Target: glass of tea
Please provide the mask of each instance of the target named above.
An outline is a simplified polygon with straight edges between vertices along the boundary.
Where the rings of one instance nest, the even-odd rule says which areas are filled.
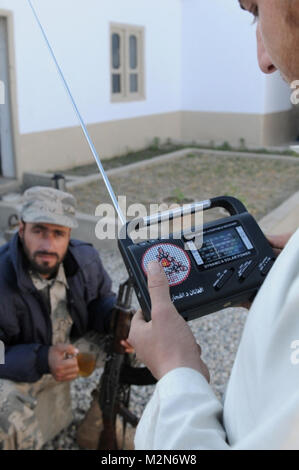
[[[92,374],[95,369],[96,365],[97,356],[95,353],[86,351],[81,351],[79,348],[79,352],[76,356],[78,364],[79,370],[79,376],[83,377],[87,377]]]

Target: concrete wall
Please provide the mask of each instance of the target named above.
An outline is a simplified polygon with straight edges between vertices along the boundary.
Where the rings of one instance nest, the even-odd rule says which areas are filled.
[[[163,4],[158,0],[150,2],[131,0],[124,2],[117,0],[46,0],[41,1],[31,0],[35,6],[85,122],[93,131],[97,125],[104,123],[104,127],[96,128],[96,132],[99,153],[105,158],[119,152],[142,147],[155,137],[181,139],[178,118],[172,116],[180,109],[181,75],[181,0],[163,0]],[[39,171],[91,162],[92,158],[78,127],[78,122],[28,4],[26,0],[0,0],[0,8],[13,11],[16,70],[16,91],[18,106],[18,130],[17,173],[20,177],[24,171],[35,169]],[[145,27],[145,100],[126,103],[111,103],[110,96],[110,23],[122,23]],[[128,126],[119,126],[120,139],[116,146],[115,123],[132,119],[128,136],[121,134],[127,131]],[[137,117],[159,117],[153,126],[147,121],[141,129],[135,126]],[[56,144],[52,140],[58,132],[59,138]],[[164,125],[159,118],[165,114],[166,118]],[[107,135],[106,130],[109,123],[113,124]],[[49,154],[54,147],[56,153]]]
[[[271,77],[264,77],[258,68],[256,57],[255,27],[251,25],[250,15],[240,10],[237,0],[153,0],[149,2],[141,0],[41,0],[31,0],[36,8],[83,117],[95,141],[99,154],[105,158],[147,145],[155,137],[190,141],[228,140],[236,145],[241,137],[250,145],[270,145],[288,140],[290,136],[288,120],[290,107],[289,91],[278,75]],[[92,157],[79,127],[78,122],[28,4],[26,0],[0,0],[0,9],[13,11],[13,27],[15,63],[14,74],[16,155],[17,176],[21,176],[24,171],[64,169],[75,165],[92,162]],[[123,23],[145,27],[145,100],[133,102],[112,103],[110,97],[110,44],[109,23]]]
[[[107,158],[123,154],[129,150],[140,149],[150,144],[155,136],[159,136],[164,142],[170,137],[181,141],[181,116],[179,112],[172,112],[119,120],[113,120],[102,123],[88,125],[88,130],[91,137],[101,158]],[[36,171],[40,172],[57,169],[64,170],[74,166],[93,162],[93,158],[81,129],[78,126],[21,135],[22,171]]]
[[[51,0],[33,1],[80,110],[87,124],[91,124],[154,114],[171,112],[179,110],[181,82],[181,0],[163,0],[162,6],[160,0],[144,1],[140,7],[140,0],[128,0],[124,2],[117,0]],[[58,77],[56,71],[34,19],[26,1],[14,0],[1,0],[1,4],[15,10],[15,19],[16,51],[18,67],[17,77],[19,101],[20,133],[24,134],[74,126],[78,124]],[[110,47],[109,26],[110,22],[138,25],[145,27],[146,89],[146,101],[116,104],[110,102]]]
[[[258,68],[256,57],[256,43],[254,26],[250,26],[252,20],[249,14],[241,10],[237,0],[213,0],[208,2],[195,0],[184,0],[183,17],[183,95],[182,107],[184,111],[218,112],[231,113],[251,113],[258,114],[264,112],[264,79]]]
[[[192,135],[194,140],[214,140],[219,141],[227,140],[234,144],[238,144],[238,140],[243,137],[248,145],[272,145],[289,140],[295,134],[290,121],[291,113],[290,90],[288,86],[281,78],[278,72],[270,76],[266,76],[259,70],[256,53],[256,28],[252,23],[252,16],[241,10],[237,0],[215,0],[211,1],[183,0],[183,54],[182,107],[184,111],[182,119],[183,127],[183,138],[188,141]]]

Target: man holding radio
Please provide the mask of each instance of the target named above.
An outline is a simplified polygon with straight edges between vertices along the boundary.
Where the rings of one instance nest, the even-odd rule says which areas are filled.
[[[299,372],[290,359],[292,342],[299,339],[299,229],[291,238],[290,234],[268,238],[278,257],[251,306],[226,392],[224,404],[220,403],[209,384],[209,371],[200,356],[201,352],[188,325],[177,312],[170,300],[167,280],[161,267],[154,261],[149,267],[148,282],[152,305],[152,321],[146,324],[140,311],[133,319],[129,340],[140,359],[144,362],[159,381],[153,397],[147,406],[137,429],[135,443],[137,449],[298,449],[299,417]],[[279,70],[285,80],[290,83],[299,78],[299,0],[239,0],[241,8],[252,13],[257,18],[257,44],[259,65],[264,74]]]

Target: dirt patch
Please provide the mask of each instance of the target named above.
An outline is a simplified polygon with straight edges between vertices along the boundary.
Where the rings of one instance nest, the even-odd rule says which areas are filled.
[[[295,192],[299,190],[299,164],[281,160],[258,159],[231,157],[224,157],[193,153],[176,161],[135,170],[117,177],[111,177],[110,181],[116,195],[127,196],[127,208],[130,204],[137,203],[144,204],[148,209],[150,204],[173,203],[183,204],[187,201],[199,201],[222,195],[228,195],[237,197],[243,202],[252,215],[259,219],[275,208]],[[72,190],[78,202],[78,210],[94,216],[96,207],[101,203],[110,203],[110,199],[103,181],[100,181]]]

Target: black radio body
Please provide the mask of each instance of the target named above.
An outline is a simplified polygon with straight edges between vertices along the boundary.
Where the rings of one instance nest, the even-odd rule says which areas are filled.
[[[122,236],[118,241],[120,251],[130,276],[134,284],[134,288],[146,320],[150,321],[151,304],[147,286],[147,264],[153,260],[158,260],[163,267],[169,283],[171,299],[180,314],[188,321],[214,312],[224,308],[252,300],[258,291],[275,260],[274,252],[254,218],[249,214],[243,204],[236,198],[225,196],[198,203],[203,211],[215,207],[221,207],[227,210],[231,216],[204,224],[202,230],[202,246],[198,250],[195,241],[185,240],[183,234],[181,240],[170,236],[166,239],[150,240],[134,244],[128,233],[128,223],[123,229]]]

